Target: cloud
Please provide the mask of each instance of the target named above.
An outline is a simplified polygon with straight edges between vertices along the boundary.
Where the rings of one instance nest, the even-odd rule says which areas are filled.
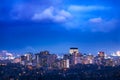
[[[75,5],[71,5],[70,7],[69,5],[69,10],[72,11],[87,11],[100,10],[105,10],[111,8],[109,7],[100,6],[92,5],[87,6]]]
[[[91,30],[91,31],[95,32],[99,31],[100,32],[108,32],[115,29],[113,28],[116,28],[118,23],[118,21],[114,19],[107,20],[99,17],[95,18],[91,18],[89,19],[87,24]]]
[[[0,56],[12,56],[14,55],[6,50],[3,50],[0,52]]]
[[[8,13],[9,18],[13,19],[14,20],[22,20],[20,19],[24,20],[28,19],[27,20],[31,19],[31,18],[35,13],[39,13],[45,9],[51,6],[55,6],[55,8],[59,8],[57,7],[59,6],[55,5],[60,3],[60,1],[54,0],[55,1],[47,0],[34,0],[36,1],[30,0],[19,0],[15,1],[15,0],[14,1],[11,5],[9,4],[11,8],[9,9],[10,11]],[[5,7],[4,9],[8,8],[9,7]]]
[[[88,20],[93,23],[98,23],[102,22],[102,18],[100,17],[96,18],[92,18]]]
[[[54,22],[65,22],[71,18],[72,17],[71,13],[67,12],[69,11],[55,9],[54,7],[50,7],[46,9],[41,12],[37,13],[34,14],[32,18],[32,20],[38,20],[36,21],[46,20],[50,20]]]
[[[62,24],[62,28],[63,26],[68,29],[73,29],[73,28],[82,30],[84,29],[85,31],[89,29],[90,31],[92,30],[99,31],[106,30],[110,30],[116,25],[116,21],[109,19],[111,20],[106,20],[101,17],[106,16],[108,18],[112,16],[114,17],[114,15],[112,15],[111,10],[114,12],[112,7],[107,6],[103,5],[97,5],[93,4],[89,5],[81,4],[83,5],[74,5],[76,4],[70,5],[72,4],[65,5],[63,0],[60,1],[56,0],[50,1],[52,0],[38,0],[34,1],[30,0],[31,1],[25,0],[19,0],[19,2],[17,1],[13,1],[13,2],[10,6],[12,7],[9,9],[7,9],[11,12],[7,14],[5,16],[8,15],[10,15],[9,16],[5,18],[3,17],[5,20],[9,20],[10,17],[10,21],[13,20],[33,21],[34,22],[43,22],[48,21],[52,23],[58,23]],[[107,14],[109,13],[110,13],[109,15]],[[108,26],[110,27],[105,27]],[[60,4],[62,5],[59,5]]]
[[[71,5],[68,7],[68,11],[71,12],[72,16],[73,14],[73,18],[69,23],[68,21],[65,25],[67,26],[67,29],[71,29],[75,28],[73,29],[78,29],[82,31],[87,31],[98,32],[96,31],[101,32],[108,32],[114,29],[114,27],[115,29],[117,25],[117,21],[116,19],[112,19],[108,17],[112,14],[111,13],[111,12],[112,8],[110,7],[105,6],[101,5],[102,6],[98,5],[100,6],[94,5],[86,5],[88,6],[84,5],[85,6],[79,5]],[[107,16],[106,17],[102,18],[104,16]],[[108,16],[108,14],[109,12],[110,14]],[[106,12],[107,10],[107,13]],[[99,16],[101,17],[98,17]]]
[[[58,11],[55,17],[54,16],[55,21],[59,22],[64,21],[66,21],[72,18],[71,12],[70,14],[69,12],[64,10],[59,10],[61,11]]]
[[[38,0],[34,1],[30,0],[31,1],[26,0],[24,2],[24,0],[22,1],[18,0],[20,1],[13,4],[9,14],[11,19],[14,20],[30,20],[32,19],[34,21],[40,21],[44,20],[43,21],[47,20],[53,22],[65,22],[70,19],[71,15],[70,12],[69,12],[63,8],[63,5],[61,5],[63,0],[60,1],[56,0],[50,1],[52,0]]]
[[[53,12],[54,8],[52,7],[50,7],[44,10],[44,11],[39,13],[35,13],[32,18],[33,20],[37,20],[48,19],[52,19],[53,17]]]
[[[70,22],[65,23],[66,29],[71,30],[72,29],[76,29],[81,31],[84,32],[88,31],[93,32],[109,32],[117,28],[118,26],[119,28],[118,23],[120,22],[116,19],[108,19],[100,17],[96,17],[92,18],[88,18],[84,20],[85,19],[81,20],[83,19],[78,19],[77,21],[77,19]]]

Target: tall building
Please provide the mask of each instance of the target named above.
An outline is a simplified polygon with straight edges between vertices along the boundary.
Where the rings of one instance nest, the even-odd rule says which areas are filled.
[[[21,59],[19,58],[15,58],[13,61],[13,63],[20,63],[21,61]]]
[[[105,57],[105,53],[101,51],[98,52],[98,57],[103,57],[104,58]]]
[[[70,54],[79,53],[78,48],[72,48],[74,47],[70,48],[69,52]]]
[[[54,64],[57,57],[55,54],[50,54],[49,51],[41,51],[40,53],[36,54],[35,55],[35,59],[38,67],[43,67],[50,68],[54,67],[55,64]]]
[[[26,60],[27,60],[26,56],[22,55],[20,58],[21,62],[22,65],[26,65]]]
[[[99,51],[101,52],[98,52],[98,64],[103,65],[105,65],[105,53],[103,51]]]
[[[69,59],[62,59],[60,62],[60,67],[64,69],[69,68],[70,67],[69,63]]]
[[[37,67],[40,67],[40,54],[38,53],[39,54],[35,54],[35,59]]]
[[[94,60],[94,56],[92,55],[84,55],[83,58],[83,62],[82,60],[83,64],[93,64]]]
[[[27,59],[27,61],[32,62],[32,56],[33,58],[32,53],[29,53],[25,54],[25,55]]]

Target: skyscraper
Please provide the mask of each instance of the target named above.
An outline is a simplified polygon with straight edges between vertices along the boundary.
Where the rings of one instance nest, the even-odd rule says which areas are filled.
[[[70,54],[79,53],[78,48],[71,47],[73,48],[70,48],[69,52]]]

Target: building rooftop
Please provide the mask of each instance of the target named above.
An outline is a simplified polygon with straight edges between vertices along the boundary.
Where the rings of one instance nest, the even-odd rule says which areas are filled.
[[[72,49],[77,49],[79,48],[73,47],[69,48]]]

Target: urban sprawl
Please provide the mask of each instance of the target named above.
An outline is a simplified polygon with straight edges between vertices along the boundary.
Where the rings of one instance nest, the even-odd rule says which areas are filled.
[[[50,54],[49,51],[42,51],[36,54],[28,53],[27,53],[18,57],[14,57],[10,54],[7,54],[7,57],[0,55],[0,80],[74,80],[72,79],[79,80],[106,80],[119,80],[120,78],[120,51],[118,51],[112,55],[106,55],[105,52],[101,51],[99,51],[97,56],[95,56],[91,54],[83,54],[79,52],[78,48],[70,48],[69,52],[68,54],[64,54],[62,57],[58,57],[57,54]]]

